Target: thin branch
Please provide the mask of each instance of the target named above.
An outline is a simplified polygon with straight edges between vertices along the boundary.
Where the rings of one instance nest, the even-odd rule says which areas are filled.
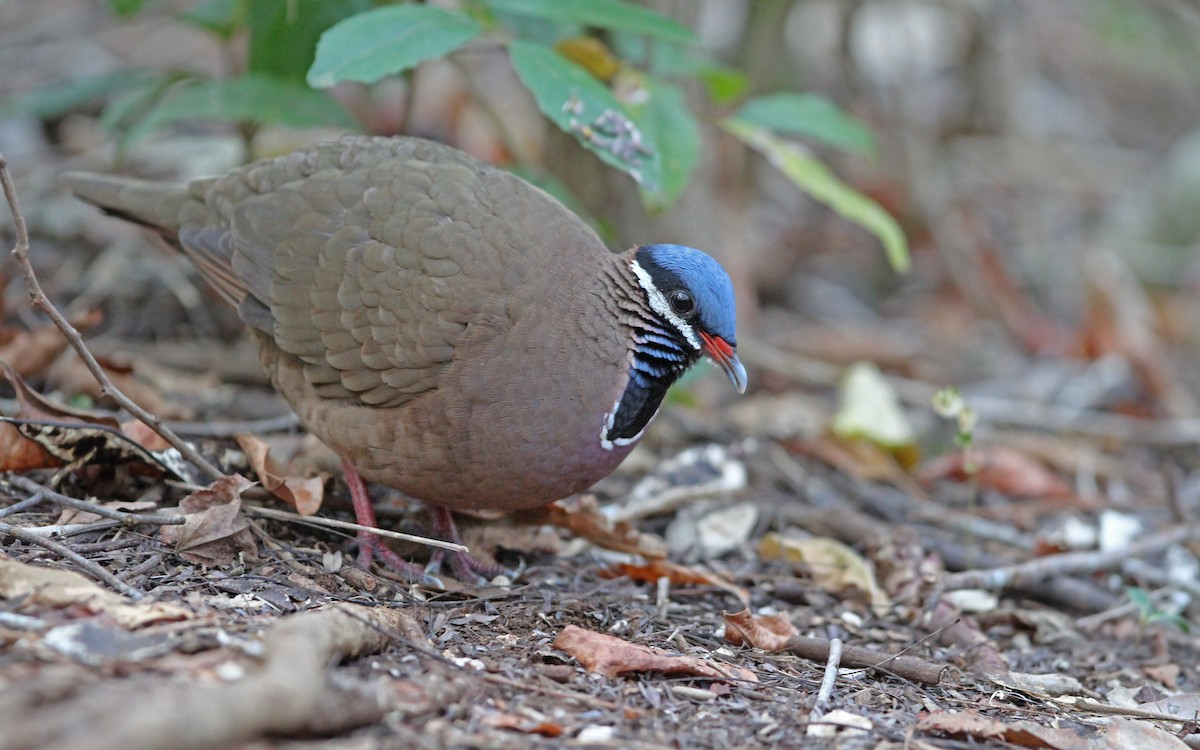
[[[6,481],[12,485],[61,506],[69,507],[121,522],[128,526],[147,524],[154,525],[171,525],[182,524],[187,521],[181,516],[133,513],[108,508],[96,503],[70,497],[54,491],[26,477],[11,474]]]
[[[32,532],[28,529],[0,522],[0,534],[18,539],[26,543],[42,547],[73,563],[82,570],[111,588],[135,600],[143,599],[144,594],[130,586],[102,567],[80,555],[68,547]]]
[[[80,334],[53,305],[45,294],[36,276],[29,257],[30,242],[27,228],[16,191],[5,158],[0,153],[0,184],[12,215],[16,240],[11,254],[18,262],[34,308],[42,311],[49,317],[78,354],[100,386],[101,393],[110,397],[179,451],[182,456],[214,479],[222,478],[224,474],[163,424],[160,419],[138,405],[113,384],[84,343]]]
[[[1115,550],[1087,552],[1071,552],[1042,557],[1017,564],[982,570],[971,570],[944,576],[941,583],[944,591],[978,588],[992,589],[1021,586],[1056,575],[1066,575],[1083,572],[1093,572],[1119,566],[1128,559],[1160,551],[1173,545],[1200,538],[1200,523],[1181,526],[1175,526],[1145,537],[1141,540]]]
[[[818,722],[831,701],[832,693],[841,662],[843,647],[843,642],[838,638],[832,638],[829,643],[829,653],[823,679],[809,715],[809,722]]]
[[[185,421],[164,421],[166,425],[177,433],[195,438],[224,438],[243,433],[256,434],[291,431],[300,426],[299,417],[292,412],[284,415],[254,420],[197,422]]]
[[[365,526],[355,523],[315,516],[303,516],[274,509],[254,506],[243,506],[243,512],[249,515],[291,522],[374,534],[380,536],[460,552],[468,553],[470,548],[461,544],[379,528]]]

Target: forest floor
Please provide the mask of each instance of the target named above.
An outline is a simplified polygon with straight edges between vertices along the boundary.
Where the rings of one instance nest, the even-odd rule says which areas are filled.
[[[208,302],[187,304],[198,287],[155,285],[179,268],[131,234],[109,237],[113,222],[78,211],[70,239],[57,238],[36,219],[31,265],[86,336],[108,377],[189,439],[224,474],[249,477],[211,482],[126,414],[101,410],[110,403],[57,328],[28,314],[16,261],[6,296],[16,310],[0,349],[16,397],[6,403],[0,535],[0,749],[90,747],[740,747],[764,745],[883,748],[1030,747],[1062,749],[1197,747],[1200,730],[1200,640],[1194,634],[1200,477],[1195,468],[1195,423],[1082,410],[1066,415],[1011,395],[1058,367],[1062,386],[1086,387],[1096,368],[1045,359],[1005,393],[967,395],[979,418],[966,453],[928,406],[935,385],[913,377],[867,377],[873,420],[883,415],[873,398],[900,398],[929,440],[891,452],[831,427],[858,395],[836,387],[842,343],[817,356],[794,343],[821,340],[798,318],[742,348],[757,387],[735,401],[717,374],[700,378],[670,403],[643,446],[593,492],[546,511],[462,522],[467,544],[515,571],[488,583],[441,580],[420,585],[356,567],[354,532],[312,523],[351,517],[334,457],[301,434],[236,337],[236,321]],[[422,514],[375,488],[384,528],[420,532]],[[107,238],[83,263],[69,263],[73,247],[98,234]],[[27,380],[72,401],[40,396]],[[875,343],[884,353],[896,343],[880,332]]]
[[[1152,296],[1136,273],[1103,254],[1045,259],[1047,280],[1004,267],[1017,215],[1049,217],[1057,241],[1064,207],[1103,214],[1092,184],[1035,150],[1010,160],[1021,139],[1004,140],[995,164],[942,169],[970,178],[939,191],[969,197],[929,217],[959,231],[949,249],[914,231],[914,272],[902,282],[883,271],[877,248],[839,218],[810,211],[761,305],[749,300],[739,337],[752,388],[739,398],[712,367],[678,385],[637,451],[587,494],[538,512],[459,520],[468,547],[514,572],[486,583],[441,579],[413,585],[379,568],[359,569],[354,529],[353,516],[336,457],[306,435],[267,384],[239,322],[175,255],[58,190],[54,178],[69,168],[111,169],[112,153],[95,111],[51,122],[0,118],[0,140],[12,163],[30,235],[29,268],[96,358],[104,378],[180,435],[215,470],[206,474],[120,406],[41,309],[33,307],[18,258],[0,264],[0,360],[7,365],[0,403],[0,750],[180,748],[718,748],[763,746],[910,750],[1019,747],[1067,750],[1200,749],[1200,435],[1199,299],[1194,282],[1171,275]],[[83,1],[44,18],[44,2],[6,6],[32,18],[0,47],[0,96],[89,69],[86,51]],[[125,166],[147,176],[203,171],[239,152],[225,130],[198,128],[144,140]],[[382,486],[373,488],[383,529],[421,534],[424,515]],[[1178,99],[1171,88],[1130,86],[1154,103],[1108,107],[1114,112],[1151,116]],[[956,383],[975,421],[939,417],[932,400],[943,386]],[[160,52],[178,40],[120,27],[110,43]],[[1038,29],[1050,50],[1092,58],[1093,46],[1072,48],[1055,29]],[[1031,187],[1041,181],[1089,199],[1043,203]],[[1134,170],[1126,148],[1107,169],[1124,185]],[[389,540],[402,555],[424,561],[429,547]],[[16,237],[6,211],[0,210],[0,252]],[[1057,305],[1080,313],[1068,324],[1045,311]],[[1088,139],[1082,153],[1090,169],[1103,153]],[[1000,182],[1007,160],[1027,170]]]

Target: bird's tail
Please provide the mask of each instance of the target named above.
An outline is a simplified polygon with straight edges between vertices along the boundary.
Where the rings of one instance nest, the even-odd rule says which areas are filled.
[[[84,172],[68,172],[60,177],[60,183],[81,199],[98,207],[106,213],[154,229],[174,244],[182,221],[182,215],[186,206],[196,200],[191,194],[187,185],[161,183],[109,175]]]

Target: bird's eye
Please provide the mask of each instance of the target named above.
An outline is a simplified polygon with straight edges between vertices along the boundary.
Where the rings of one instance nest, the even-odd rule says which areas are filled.
[[[677,314],[686,315],[692,312],[695,306],[694,300],[688,292],[681,290],[677,290],[670,293],[669,299],[672,308]]]

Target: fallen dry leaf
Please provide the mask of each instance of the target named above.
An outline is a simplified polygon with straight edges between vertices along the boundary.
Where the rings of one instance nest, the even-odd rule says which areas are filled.
[[[212,566],[232,562],[240,553],[257,560],[257,546],[246,519],[241,513],[241,492],[254,484],[240,475],[232,475],[218,480],[207,488],[196,491],[182,500],[178,508],[165,511],[182,514],[186,519],[183,525],[160,526],[160,537],[164,542],[175,545],[175,551],[188,562]]]
[[[148,452],[152,450],[125,434],[115,418],[106,413],[70,407],[47,398],[33,389],[5,362],[0,373],[14,388],[19,403],[16,417],[0,417],[0,470],[19,472],[40,468],[54,468],[98,463],[111,464],[133,464],[137,469],[148,468],[153,472],[174,475],[173,471]]]
[[[1041,462],[1027,454],[1010,447],[994,446],[972,451],[969,458],[974,464],[973,479],[980,488],[994,490],[1007,495],[1043,498],[1065,498],[1074,496],[1071,486]],[[918,480],[927,487],[937,481],[948,480],[960,482],[972,479],[972,474],[967,471],[967,458],[961,451],[938,457],[926,463],[918,473]]]
[[[1156,750],[1185,750],[1188,746],[1174,735],[1148,722],[1121,718],[1114,719],[1103,733],[1085,737],[1065,728],[1052,728],[1027,721],[1005,722],[985,717],[974,711],[966,710],[955,713],[943,712],[931,714],[917,723],[917,730],[960,738],[999,741],[1022,747],[1050,750]]]
[[[0,329],[0,360],[10,364],[14,370],[24,376],[28,376],[43,373],[59,356],[68,347],[68,342],[56,326],[48,323],[28,331],[10,326]],[[99,308],[69,317],[69,321],[75,329],[84,332],[98,325],[103,319],[103,313]]]
[[[133,442],[149,451],[157,453],[169,449],[170,445],[161,435],[139,420],[134,419],[119,424],[120,431]]]
[[[190,419],[194,413],[182,406],[180,402],[166,397],[154,387],[139,378],[131,368],[102,358],[97,358],[103,371],[115,387],[152,414],[165,419]],[[93,374],[74,352],[70,351],[62,354],[47,371],[47,381],[56,389],[69,394],[85,394],[97,401],[112,402],[102,392]]]
[[[597,575],[604,578],[628,577],[636,581],[652,583],[665,577],[674,585],[710,585],[721,589],[735,596],[746,606],[750,597],[746,590],[736,586],[714,573],[694,566],[684,566],[665,560],[657,559],[638,565],[626,563],[619,563],[600,570]]]
[[[134,628],[153,623],[188,619],[191,615],[186,609],[164,602],[132,602],[123,596],[107,590],[79,574],[68,570],[30,565],[0,557],[0,599],[17,605],[17,612],[36,611],[37,607],[60,609],[79,607],[92,614],[106,614],[123,627]]]
[[[5,362],[3,366],[3,376],[14,388],[19,406],[17,418],[31,420],[50,420],[62,422],[76,422],[106,426],[112,428],[120,427],[117,420],[109,414],[92,410],[80,409],[53,401],[30,387],[20,375]]]
[[[614,522],[599,511],[595,497],[590,494],[556,502],[542,508],[531,510],[522,514],[522,520],[530,520],[563,528],[575,535],[606,549],[636,554],[649,559],[661,559],[667,556],[666,544],[660,537],[642,533],[631,523],[623,521]]]
[[[695,657],[670,653],[665,650],[633,643],[616,637],[568,625],[555,640],[554,647],[574,657],[586,670],[611,677],[630,672],[659,672],[667,674],[682,674],[720,680],[734,679],[757,682],[756,673],[744,668],[720,664]]]
[[[849,438],[836,435],[827,430],[813,439],[797,441],[786,441],[786,446],[790,451],[813,457],[844,473],[866,480],[888,482],[919,498],[926,496],[923,488],[911,478],[906,471],[916,464],[919,458],[915,448],[899,448],[892,451],[862,438]]]
[[[271,455],[271,447],[261,439],[251,434],[240,434],[235,437],[255,472],[265,488],[290,506],[301,515],[312,515],[319,510],[323,500],[324,485],[326,477],[320,476],[303,478],[287,476],[287,469]]]
[[[480,724],[486,728],[518,731],[527,734],[536,734],[550,738],[560,737],[565,731],[562,725],[546,720],[538,721],[511,713],[501,712],[494,712],[486,715],[480,719]]]
[[[0,471],[19,473],[44,468],[57,468],[62,466],[63,462],[55,457],[39,444],[25,437],[13,423],[0,421]]]
[[[725,639],[735,645],[749,645],[771,653],[775,653],[786,649],[790,638],[799,634],[784,612],[772,616],[752,615],[748,608],[736,613],[722,613],[725,624]]]
[[[851,548],[838,540],[822,537],[802,539],[785,536],[772,532],[764,535],[759,545],[759,556],[765,560],[781,560],[803,568],[808,577],[823,589],[832,593],[840,593],[850,587],[865,593],[871,606],[876,612],[884,611],[892,605],[886,592],[878,585],[872,566]]]

